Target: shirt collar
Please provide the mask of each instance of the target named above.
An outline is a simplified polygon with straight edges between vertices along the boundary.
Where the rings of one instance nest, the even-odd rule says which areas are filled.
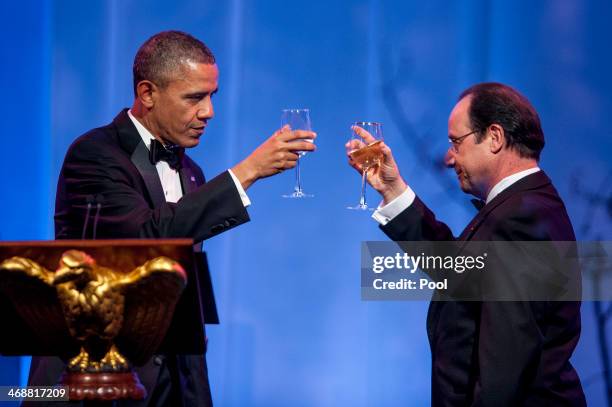
[[[500,193],[521,179],[536,172],[540,171],[540,168],[536,166],[532,168],[518,172],[504,178],[495,185],[491,190],[488,195],[486,201],[486,205],[490,202]]]
[[[130,108],[127,113],[129,117],[134,124],[145,145],[148,149],[150,149],[151,141],[155,139],[155,138],[146,127],[145,127],[132,115],[131,110]]]

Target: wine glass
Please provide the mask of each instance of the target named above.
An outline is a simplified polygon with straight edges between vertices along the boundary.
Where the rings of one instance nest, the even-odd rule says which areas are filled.
[[[349,143],[348,152],[352,160],[362,167],[361,194],[358,205],[351,207],[347,207],[347,209],[358,210],[374,210],[373,208],[369,208],[366,201],[366,186],[367,174],[369,170],[380,164],[383,154],[381,149],[381,145],[383,140],[382,123],[374,122],[355,122],[352,128],[353,130],[351,141]],[[363,133],[365,138],[361,137],[359,133]]]
[[[304,130],[311,131],[310,109],[305,108],[298,109],[283,109],[281,116],[281,127],[282,127],[288,124],[291,130]],[[314,195],[305,193],[302,188],[301,179],[300,163],[301,159],[308,151],[297,151],[298,157],[295,168],[296,180],[293,193],[282,195],[285,198],[307,198],[314,197]],[[306,141],[313,142],[313,139],[301,139]]]

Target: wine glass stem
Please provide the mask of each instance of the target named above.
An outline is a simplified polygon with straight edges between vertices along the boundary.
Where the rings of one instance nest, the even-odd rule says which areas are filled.
[[[296,183],[295,190],[297,193],[301,193],[302,191],[301,181],[300,164],[300,158],[298,158],[296,162]]]
[[[362,176],[361,194],[360,201],[360,205],[361,207],[365,207],[367,206],[366,199],[365,190],[366,192],[366,185],[367,173],[369,169],[370,168],[366,167],[363,169]]]

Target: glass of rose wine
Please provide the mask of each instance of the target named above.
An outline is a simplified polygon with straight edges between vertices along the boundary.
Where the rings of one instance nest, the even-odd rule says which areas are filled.
[[[369,208],[366,201],[366,193],[367,175],[368,171],[380,164],[383,155],[381,150],[383,138],[382,123],[374,122],[355,122],[352,128],[352,137],[348,149],[348,153],[352,161],[360,167],[362,172],[361,189],[361,193],[359,203],[355,206],[350,206],[346,209],[357,210],[374,210],[373,208]]]

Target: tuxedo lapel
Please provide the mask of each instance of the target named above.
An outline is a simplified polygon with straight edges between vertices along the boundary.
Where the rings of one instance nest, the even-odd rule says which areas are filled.
[[[164,195],[163,188],[156,167],[150,162],[149,155],[149,151],[142,141],[140,143],[136,148],[131,156],[131,160],[138,170],[144,181],[148,192],[155,207],[157,208],[166,202]]]
[[[495,203],[491,202],[480,210],[476,216],[470,221],[461,234],[458,239],[460,241],[469,241],[473,235],[480,225],[491,211],[503,201],[499,201],[501,202]]]
[[[520,192],[530,190],[541,188],[552,183],[551,182],[547,175],[542,170],[523,178],[511,185],[500,193],[490,202],[484,206],[466,227],[458,238],[461,241],[469,241],[482,223],[493,210],[513,195]]]
[[[179,171],[183,193],[186,194],[194,191],[199,186],[198,184],[196,175],[192,168],[188,163],[184,156],[181,168]]]
[[[161,182],[156,168],[150,161],[149,156],[149,152],[137,130],[127,113],[127,109],[125,109],[118,114],[112,123],[116,126],[120,145],[130,155],[130,159],[137,169],[143,179],[146,186],[149,197],[155,208],[160,206],[166,202]]]

